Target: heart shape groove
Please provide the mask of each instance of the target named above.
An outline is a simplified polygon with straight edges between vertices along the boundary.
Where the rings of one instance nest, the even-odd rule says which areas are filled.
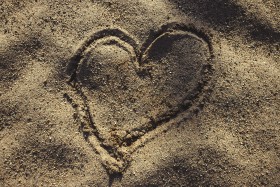
[[[122,173],[129,165],[131,158],[131,154],[146,142],[180,121],[188,118],[201,107],[212,73],[213,50],[209,37],[204,33],[190,26],[180,23],[170,23],[162,26],[158,31],[152,33],[139,49],[139,43],[127,32],[118,28],[108,28],[94,33],[87,38],[78,49],[69,63],[68,71],[71,75],[69,83],[75,91],[74,97],[66,96],[76,110],[77,115],[86,139],[101,156],[103,164],[109,173]]]

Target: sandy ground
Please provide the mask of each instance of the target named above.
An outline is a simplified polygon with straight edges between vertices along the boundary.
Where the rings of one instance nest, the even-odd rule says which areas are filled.
[[[280,53],[280,3],[276,0],[100,0],[70,1],[38,0],[2,0],[0,7],[0,186],[175,186],[280,186]]]

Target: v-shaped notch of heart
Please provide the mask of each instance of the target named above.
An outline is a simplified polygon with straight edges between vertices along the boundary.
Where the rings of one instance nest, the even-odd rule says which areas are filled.
[[[89,143],[101,156],[103,164],[109,173],[122,173],[128,166],[130,162],[132,153],[134,152],[147,141],[155,137],[159,133],[168,129],[175,123],[178,116],[185,118],[197,110],[197,106],[202,106],[202,101],[204,98],[204,93],[212,75],[212,62],[214,57],[210,37],[205,33],[198,30],[195,27],[173,22],[162,26],[158,31],[150,33],[150,35],[140,48],[138,42],[127,32],[118,28],[108,28],[91,34],[82,44],[78,49],[70,61],[68,68],[68,72],[71,76],[68,83],[75,89],[76,93],[73,97],[75,101],[74,107],[77,111],[81,125]],[[88,68],[82,64],[88,63],[92,57],[90,51],[100,45],[116,45],[128,53],[133,64],[134,69],[137,75],[135,79],[145,79],[145,76],[155,76],[155,74],[151,75],[149,71],[149,61],[155,52],[157,52],[156,47],[158,47],[160,42],[174,36],[186,36],[204,44],[207,48],[208,53],[205,58],[205,62],[199,66],[199,76],[191,90],[185,95],[180,96],[180,100],[175,97],[175,104],[166,104],[166,106],[171,105],[170,109],[163,108],[163,112],[155,112],[151,109],[143,112],[148,113],[144,121],[138,120],[140,125],[131,129],[110,129],[110,136],[106,136],[108,133],[103,132],[100,127],[95,121],[93,115],[98,119],[98,114],[92,115],[95,111],[89,101],[88,92],[85,92],[83,88],[86,83],[85,82],[83,71]],[[166,91],[165,87],[173,88],[172,81],[179,82],[179,87],[184,84],[177,80],[180,73],[184,76],[186,72],[192,73],[192,71],[178,65],[176,71],[180,72],[169,79],[165,83],[158,91]],[[159,101],[164,102],[165,100],[158,95],[154,96],[148,95],[148,98],[155,98],[160,97]],[[129,118],[129,114],[124,114],[124,118]],[[152,88],[156,84],[148,83]],[[158,68],[160,65],[155,66],[154,64],[150,65]],[[156,113],[154,116],[149,113]],[[185,71],[180,71],[181,68]],[[94,91],[98,94],[100,92]],[[173,94],[176,92],[169,92]],[[143,103],[141,100],[139,103]]]

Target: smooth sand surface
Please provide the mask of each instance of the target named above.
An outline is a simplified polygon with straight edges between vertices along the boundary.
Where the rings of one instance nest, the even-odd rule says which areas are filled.
[[[195,186],[280,186],[280,51],[280,3],[276,0],[87,0],[83,1],[73,0],[68,1],[42,0],[2,0],[0,7],[0,186]]]

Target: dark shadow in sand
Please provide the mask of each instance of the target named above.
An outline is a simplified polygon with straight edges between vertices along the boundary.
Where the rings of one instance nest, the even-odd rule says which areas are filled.
[[[169,159],[168,163],[163,163],[161,168],[154,172],[148,174],[144,180],[139,181],[137,187],[152,186],[215,186],[231,186],[230,182],[225,178],[223,178],[225,172],[226,174],[226,168],[235,167],[236,169],[236,173],[240,171],[239,167],[231,163],[230,162],[224,153],[211,147],[202,147],[204,148],[199,148],[195,151],[196,156],[192,155],[188,156],[188,159],[175,156]],[[194,163],[202,163],[198,165]]]
[[[0,56],[0,84],[2,87],[2,84],[8,86],[12,84],[20,75],[21,70],[22,70],[26,67],[27,63],[28,62],[24,61],[24,57],[33,55],[37,52],[36,51],[42,48],[43,48],[43,43],[46,39],[38,34],[34,33],[30,33],[24,38],[20,40],[13,43],[4,51],[1,51]]]
[[[200,19],[205,22],[209,22],[209,23],[217,26],[216,30],[229,34],[232,32],[237,32],[238,34],[240,28],[245,29],[248,33],[248,37],[254,40],[267,43],[274,44],[278,43],[280,40],[280,32],[276,30],[270,26],[252,15],[251,16],[247,15],[245,10],[240,6],[236,4],[230,0],[170,0],[181,8],[187,15],[194,16]]]

